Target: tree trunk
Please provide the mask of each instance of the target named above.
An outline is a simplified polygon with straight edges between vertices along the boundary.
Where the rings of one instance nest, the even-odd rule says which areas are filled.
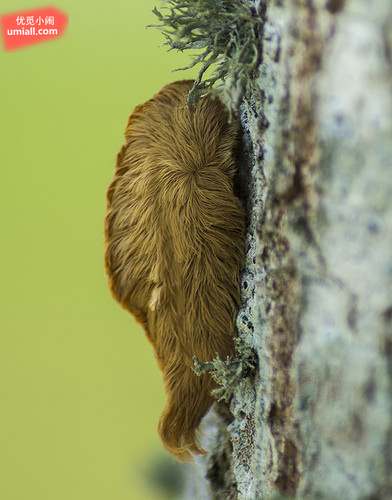
[[[244,152],[239,166],[246,174],[248,215],[247,262],[242,278],[243,306],[238,317],[239,336],[238,363],[226,369],[232,394],[227,405],[220,404],[204,419],[204,434],[209,455],[188,468],[187,499],[253,499],[294,498],[298,499],[391,500],[392,494],[392,0],[271,0],[255,2],[256,14],[262,18],[260,41],[262,59],[257,75],[240,103],[244,138]],[[251,350],[257,354],[256,369],[247,362]]]

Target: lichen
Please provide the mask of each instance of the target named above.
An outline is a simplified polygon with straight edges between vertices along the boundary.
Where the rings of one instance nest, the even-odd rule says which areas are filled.
[[[229,357],[222,359],[218,356],[209,362],[202,362],[194,357],[194,370],[197,375],[205,373],[209,373],[218,386],[211,392],[217,401],[223,401],[228,402],[238,384],[247,376],[254,372],[256,367],[256,359],[254,351],[238,336],[235,340],[235,353],[233,357]]]
[[[209,92],[221,94],[231,111],[236,112],[238,104],[246,91],[248,85],[260,62],[261,47],[260,38],[262,22],[261,16],[257,13],[255,7],[246,0],[167,0],[161,10],[154,8],[153,13],[158,17],[160,24],[151,26],[160,29],[166,40],[165,44],[169,46],[169,50],[176,50],[180,51],[196,49],[200,52],[193,56],[191,64],[176,71],[188,69],[201,65],[198,75],[189,94],[188,102],[191,106],[202,96]],[[206,73],[212,65],[210,76],[206,77]]]

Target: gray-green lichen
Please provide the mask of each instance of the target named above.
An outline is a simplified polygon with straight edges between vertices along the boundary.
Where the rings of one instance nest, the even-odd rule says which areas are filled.
[[[212,378],[216,383],[217,387],[212,392],[212,394],[218,402],[223,401],[228,402],[232,396],[235,389],[241,381],[254,371],[256,362],[255,358],[255,354],[251,347],[245,343],[242,337],[235,337],[235,351],[233,356],[222,360],[219,356],[209,362],[202,362],[194,357],[194,371],[199,376],[204,373],[209,373]]]
[[[252,4],[245,0],[170,0],[165,2],[160,11],[156,7],[153,12],[158,17],[160,24],[154,26],[159,28],[165,37],[168,48],[181,51],[188,50],[198,50],[190,65],[186,68],[180,69],[188,69],[200,64],[200,70],[189,95],[189,101],[191,105],[200,97],[213,89],[224,97],[231,111],[237,111],[237,106],[244,94],[260,62],[261,45],[259,40],[261,25],[261,20]],[[205,74],[212,67],[209,76]]]

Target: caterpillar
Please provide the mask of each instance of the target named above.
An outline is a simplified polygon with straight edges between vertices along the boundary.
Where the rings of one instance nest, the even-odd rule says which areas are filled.
[[[193,356],[202,361],[210,361],[218,355],[223,358],[233,353],[236,314],[240,304],[240,272],[244,257],[245,209],[234,191],[234,180],[237,171],[235,153],[238,143],[238,124],[229,120],[225,107],[217,97],[205,96],[190,110],[186,100],[193,81],[179,81],[167,85],[150,100],[136,107],[129,119],[125,133],[125,143],[118,154],[114,177],[107,191],[107,208],[105,222],[105,266],[113,296],[142,326],[155,351],[155,355],[163,376],[167,402],[159,421],[158,430],[165,448],[183,462],[190,460],[193,454],[205,454],[197,439],[197,427],[214,401],[211,393],[215,383],[208,373],[197,377],[193,370]]]

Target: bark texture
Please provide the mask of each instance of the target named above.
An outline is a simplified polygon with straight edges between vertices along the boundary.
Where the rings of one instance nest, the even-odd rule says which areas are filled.
[[[249,85],[240,107],[245,146],[240,168],[246,173],[248,216],[247,259],[242,278],[243,305],[236,322],[241,343],[238,358],[252,350],[257,354],[256,369],[240,370],[230,380],[231,394],[228,404],[219,406],[205,418],[204,433],[209,455],[188,468],[188,499],[257,499],[290,498],[300,499],[391,500],[392,492],[392,0],[267,0],[253,4],[263,21],[259,39],[263,51],[257,76]]]

